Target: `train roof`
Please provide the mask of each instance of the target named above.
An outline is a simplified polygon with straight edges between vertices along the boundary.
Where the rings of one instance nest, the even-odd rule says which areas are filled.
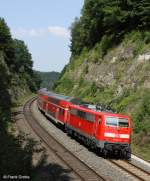
[[[78,98],[67,96],[61,94],[57,94],[49,91],[45,88],[41,89],[38,92],[48,96],[49,97],[53,97],[59,100],[64,100],[73,104],[77,106],[79,106],[86,109],[96,112],[100,112],[107,113],[116,114],[116,113],[112,108],[111,110],[110,106],[107,106],[103,104],[99,104],[95,105],[87,102],[85,102]]]
[[[87,110],[87,107],[76,105],[71,105],[71,108],[80,110],[84,112],[84,111],[87,112],[91,113],[92,114],[103,115],[113,117],[117,117],[128,118],[131,116],[126,115],[113,112],[105,111],[104,110],[102,111],[100,110],[98,111],[94,109],[90,109],[88,108]]]
[[[73,97],[67,96],[61,94],[57,94],[49,91],[47,89],[43,88],[44,89],[40,89],[38,92],[48,96],[53,97],[60,100],[65,100],[69,102],[76,103],[74,102],[79,103],[79,99]]]

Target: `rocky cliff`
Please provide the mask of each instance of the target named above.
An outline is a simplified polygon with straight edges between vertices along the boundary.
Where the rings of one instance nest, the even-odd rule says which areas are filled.
[[[142,38],[142,34],[139,32],[133,32],[126,35],[120,44],[109,49],[108,50],[105,56],[101,56],[98,45],[91,49],[89,51],[85,49],[79,56],[75,56],[70,59],[70,63],[66,66],[62,73],[62,75],[55,87],[55,91],[68,95],[72,95],[83,98],[84,100],[96,103],[100,102],[110,104],[117,112],[124,113],[130,115],[133,119],[133,132],[134,130],[133,139],[133,151],[143,153],[144,156],[150,147],[150,44]],[[143,146],[144,152],[139,146]]]

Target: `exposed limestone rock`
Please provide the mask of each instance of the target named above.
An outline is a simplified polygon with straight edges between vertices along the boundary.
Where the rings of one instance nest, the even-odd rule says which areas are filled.
[[[145,54],[139,55],[137,60],[142,63],[144,63],[144,61],[150,60],[150,53]]]

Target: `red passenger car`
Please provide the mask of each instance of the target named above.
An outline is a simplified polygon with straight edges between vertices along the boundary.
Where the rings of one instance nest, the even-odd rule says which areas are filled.
[[[41,110],[45,112],[45,114],[55,121],[60,123],[64,125],[68,133],[72,134],[78,137],[83,140],[86,144],[99,150],[99,152],[103,152],[105,155],[114,153],[119,154],[125,156],[128,160],[131,156],[131,151],[130,147],[131,141],[131,121],[130,117],[125,115],[108,112],[97,110],[95,105],[86,104],[81,104],[80,100],[75,98],[52,93],[42,89],[38,93],[38,105]]]

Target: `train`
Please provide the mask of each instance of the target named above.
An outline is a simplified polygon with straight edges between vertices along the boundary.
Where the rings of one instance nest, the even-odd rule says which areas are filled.
[[[55,123],[63,125],[63,126],[68,134],[76,137],[83,141],[88,146],[95,149],[106,157],[110,155],[115,155],[129,160],[131,157],[131,134],[132,130],[131,125],[131,117],[126,115],[115,113],[109,109],[101,109],[101,105],[94,105],[90,103],[84,102],[81,99],[73,97],[63,95],[48,91],[45,89],[41,89],[36,93],[38,94],[37,99],[37,105],[40,110],[48,117],[54,121]]]

